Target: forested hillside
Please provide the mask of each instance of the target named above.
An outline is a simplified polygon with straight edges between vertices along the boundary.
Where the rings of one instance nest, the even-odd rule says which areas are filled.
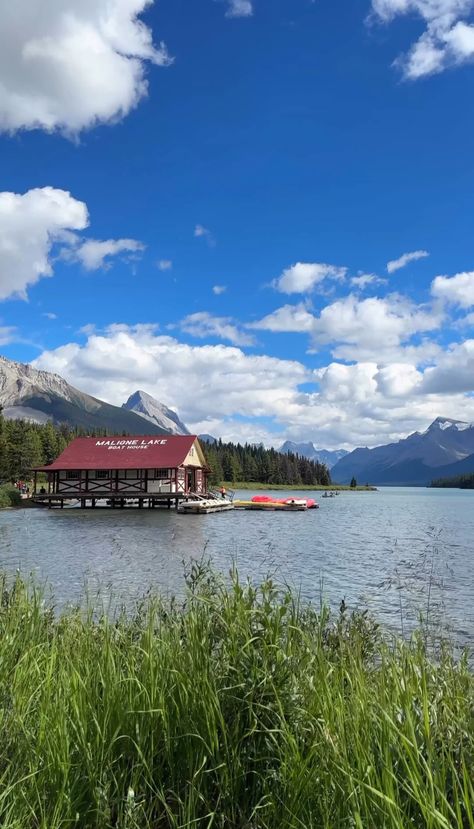
[[[330,484],[330,474],[324,465],[290,453],[282,454],[272,449],[268,450],[260,446],[225,443],[219,441],[214,444],[202,443],[209,465],[212,470],[211,483],[215,485],[225,481],[243,481],[295,485]],[[80,427],[71,427],[65,424],[58,426],[49,423],[42,425],[26,421],[5,420],[0,413],[0,480],[15,480],[28,477],[32,467],[51,463],[63,450],[73,438],[92,433]],[[102,436],[106,431],[93,430],[92,434]]]
[[[63,450],[74,437],[88,434],[87,430],[79,427],[72,427],[67,425],[55,426],[50,423],[40,425],[28,421],[14,420],[5,420],[0,411],[0,480],[7,481],[21,479],[28,477],[32,467],[51,463]],[[96,430],[93,434],[100,434]]]
[[[268,450],[261,446],[217,442],[212,444],[203,442],[203,446],[209,465],[212,470],[211,483],[216,484],[223,480],[230,482],[259,482],[269,484],[302,485],[331,485],[330,473],[325,465],[291,453],[280,453],[273,449]]]
[[[474,473],[469,474],[465,474],[453,477],[436,479],[432,481],[431,486],[437,488],[451,488],[470,489],[474,489]]]

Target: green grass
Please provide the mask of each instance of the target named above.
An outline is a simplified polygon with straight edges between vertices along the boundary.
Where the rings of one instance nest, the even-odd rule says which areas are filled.
[[[366,615],[349,615],[344,609],[337,618],[301,606],[296,596],[267,582],[256,588],[239,582],[236,572],[227,583],[196,566],[182,606],[150,596],[134,614],[113,619],[77,609],[56,616],[37,589],[18,580],[8,590],[4,583],[0,613],[0,826],[4,829],[167,829],[310,829],[412,829],[474,828],[473,800],[474,722],[474,681],[465,658],[457,662],[445,648],[434,663],[427,654],[422,631],[409,642],[387,642]]]
[[[0,485],[0,509],[3,508],[18,506],[21,506],[22,500],[19,491],[13,485],[9,484]]]
[[[377,488],[372,486],[363,486],[351,487],[347,485],[334,484],[329,486],[317,485],[295,485],[273,484],[258,482],[225,482],[223,485],[227,488],[239,490],[253,490],[258,491],[262,490],[275,491],[362,491],[376,491]]]

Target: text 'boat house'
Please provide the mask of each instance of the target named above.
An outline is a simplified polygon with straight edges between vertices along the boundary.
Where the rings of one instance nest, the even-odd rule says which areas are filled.
[[[97,500],[107,499],[110,506],[124,506],[132,499],[142,506],[145,501],[148,506],[178,504],[179,500],[192,493],[205,494],[208,490],[208,479],[209,469],[201,446],[196,436],[141,436],[135,437],[76,438],[52,464],[34,469],[35,480],[34,489],[36,499],[52,505],[57,504],[61,506],[66,500],[79,499],[82,506],[95,506]],[[48,474],[47,488],[37,484],[37,475],[40,471]]]

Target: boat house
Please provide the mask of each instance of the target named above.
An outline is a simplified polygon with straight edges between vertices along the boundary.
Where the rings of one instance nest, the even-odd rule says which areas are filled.
[[[208,479],[209,469],[201,446],[196,436],[154,436],[127,437],[76,438],[52,464],[34,469],[34,491],[36,500],[53,505],[63,506],[65,500],[79,499],[83,507],[95,507],[98,500],[112,507],[123,507],[132,500],[140,507],[169,506],[192,493],[205,494],[208,490]],[[48,479],[47,487],[38,483],[37,476],[40,472],[47,473]]]

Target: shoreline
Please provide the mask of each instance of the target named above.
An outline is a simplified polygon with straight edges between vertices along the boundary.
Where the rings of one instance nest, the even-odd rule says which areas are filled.
[[[227,489],[240,490],[252,490],[261,491],[265,490],[274,491],[303,491],[307,492],[316,491],[347,491],[368,492],[378,491],[378,488],[372,485],[351,487],[348,485],[335,484],[331,486],[315,485],[298,485],[270,484],[254,482],[224,482],[223,486]]]

